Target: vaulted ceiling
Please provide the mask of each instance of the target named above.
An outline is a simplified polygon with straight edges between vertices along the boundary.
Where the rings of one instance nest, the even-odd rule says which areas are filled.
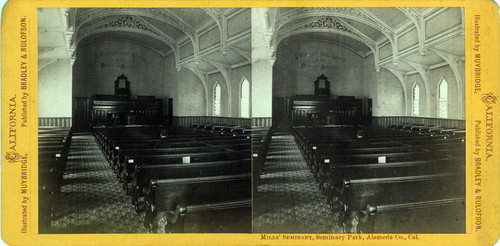
[[[381,67],[404,73],[439,65],[451,59],[464,59],[464,32],[463,9],[459,8],[437,8],[433,7],[421,8],[406,7],[388,8],[317,7],[319,8],[281,8],[271,9],[264,15],[268,16],[270,24],[267,31],[273,33],[269,48],[274,51],[280,46],[289,43],[307,40],[319,40],[340,45],[352,50],[362,57],[373,55],[377,69]]]
[[[381,8],[319,7],[317,8],[269,8],[261,15],[265,20],[262,28],[258,27],[260,20],[250,20],[252,9],[222,8],[84,8],[77,9],[59,8],[47,8],[39,9],[39,41],[40,67],[58,59],[75,59],[75,51],[80,46],[104,40],[124,40],[141,44],[154,50],[163,56],[175,55],[177,69],[186,68],[200,75],[226,70],[232,67],[251,63],[252,53],[259,55],[260,50],[256,42],[252,51],[251,38],[251,25],[257,25],[253,32],[263,32],[263,39],[269,44],[264,52],[272,57],[278,47],[287,43],[308,40],[322,40],[347,47],[363,57],[373,56],[377,70],[383,67],[397,72],[406,73],[420,70],[448,62],[464,59],[464,31],[463,8],[417,8],[411,7]]]
[[[203,74],[214,72],[250,62],[250,9],[222,8],[98,8],[63,9],[59,8],[45,8],[39,10],[39,37],[40,65],[46,60],[69,58],[76,59],[75,52],[78,47],[105,40],[123,40],[140,44],[153,50],[165,57],[174,54],[177,68],[184,67],[196,72]]]

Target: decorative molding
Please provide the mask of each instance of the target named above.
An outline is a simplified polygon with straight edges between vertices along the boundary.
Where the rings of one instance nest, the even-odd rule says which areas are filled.
[[[251,61],[251,52],[245,51],[236,47],[232,46],[228,46],[229,49],[234,51],[245,58],[247,61]]]
[[[68,48],[67,50],[68,58],[71,59],[76,59],[76,54],[75,50],[76,52],[75,48]]]
[[[374,63],[375,69],[378,73],[379,72],[381,67],[380,64],[380,53],[379,55],[380,46],[377,44],[376,43],[373,51]]]
[[[140,32],[134,31],[141,34],[150,33],[154,35],[148,35],[161,41],[171,47],[174,53],[178,54],[177,48],[178,44],[175,40],[161,30],[139,17],[141,16],[151,18],[168,24],[182,31],[186,35],[179,38],[182,39],[186,36],[193,43],[193,47],[196,47],[195,30],[187,23],[168,9],[158,8],[115,8],[111,9],[98,9],[90,11],[76,18],[76,26],[78,33],[77,43],[83,39],[83,37],[88,36],[88,32],[97,33],[94,29],[109,28],[109,29],[116,28],[125,31],[131,31],[125,28],[140,30]],[[120,17],[111,22],[96,25],[84,28],[87,30],[79,30],[83,24],[96,18],[110,16],[121,16]],[[176,64],[178,64],[179,60],[176,55]],[[166,52],[161,53],[166,54]]]
[[[71,30],[66,30],[64,33],[65,38],[67,46],[70,47],[74,44],[74,40],[75,32]]]
[[[312,19],[308,23],[304,24],[300,23],[299,25],[293,26],[284,30],[279,31],[275,43],[276,41],[275,47],[277,47],[281,41],[287,37],[297,34],[313,32],[323,32],[340,34],[357,40],[364,43],[368,47],[373,51],[374,51],[375,42],[364,35],[360,35],[360,32],[354,29],[342,22],[335,18],[331,17],[323,17],[316,19]]]
[[[234,44],[248,39],[251,39],[251,29],[247,29],[249,30],[246,30],[234,35],[235,36],[228,37],[228,39],[226,41],[226,46]]]
[[[324,17],[319,19],[318,19],[303,26],[305,28],[311,27],[312,28],[330,28],[339,30],[345,32],[353,33],[353,31],[349,28],[344,25],[337,20],[330,17]]]
[[[151,32],[157,35],[161,35],[161,34],[152,29],[150,26],[146,25],[139,20],[133,17],[129,16],[123,16],[109,22],[105,24],[98,26],[94,29],[106,28],[113,27],[125,27],[143,30],[144,31]]]
[[[428,38],[426,38],[425,43],[426,46],[430,47],[446,41],[458,36],[462,36],[461,33],[462,33],[462,29],[461,25],[457,25],[457,26],[451,28],[445,31]]]
[[[362,23],[370,26],[380,31],[389,38],[391,38],[394,31],[382,22],[375,18],[361,8],[345,7],[318,7],[316,8],[303,8],[298,11],[289,12],[281,16],[276,19],[276,30],[280,31],[280,30],[285,24],[295,20],[307,17],[314,17],[333,16],[346,18],[358,21]]]
[[[424,19],[420,13],[419,13],[414,9],[410,7],[398,7],[398,9],[411,19],[414,23],[415,26],[417,30],[418,36],[419,51],[420,55],[425,56],[427,49],[425,45],[426,40],[425,33],[425,23]]]
[[[241,67],[249,65],[251,65],[251,61],[243,61],[243,62],[236,64],[234,64],[230,66],[231,70]],[[208,75],[217,74],[215,73],[219,73],[221,72],[217,69],[213,69],[215,70],[208,71],[207,74]]]
[[[97,24],[78,31],[76,41],[74,47],[78,47],[78,43],[82,41],[85,38],[94,34],[105,32],[120,31],[132,32],[148,36],[158,40],[164,43],[170,47],[176,55],[176,64],[178,64],[178,56],[179,52],[177,44],[173,39],[163,33],[143,19],[139,17],[125,16],[119,16],[114,18],[105,20]]]
[[[220,37],[221,43],[221,48],[225,48],[225,44],[227,29],[227,21],[225,17],[218,9],[214,8],[202,8],[209,16],[213,18],[216,23],[219,30]],[[201,31],[198,28],[197,32]]]
[[[221,25],[224,16],[218,9],[214,8],[201,8],[211,17],[212,17],[219,27],[220,29],[221,27],[220,23]]]
[[[322,39],[316,39],[312,38],[307,40],[315,41],[324,42],[337,45],[349,50],[359,55],[360,57],[365,58],[369,56],[373,51],[370,51],[366,53],[356,50],[349,46],[345,44],[338,43],[334,41],[330,40]],[[287,41],[287,43],[283,45],[288,45],[290,44],[302,42],[303,41],[297,40],[293,40],[291,41]]]
[[[194,37],[195,33],[194,29],[187,23],[172,12],[167,9],[159,8],[114,8],[110,9],[109,8],[105,9],[98,9],[88,12],[83,15],[77,16],[76,21],[78,29],[84,24],[97,18],[109,16],[123,15],[136,16],[140,16],[152,18],[166,23],[175,27],[186,34],[186,35],[192,39]]]

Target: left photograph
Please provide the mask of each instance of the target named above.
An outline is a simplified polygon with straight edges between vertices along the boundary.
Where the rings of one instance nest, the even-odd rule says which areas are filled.
[[[251,111],[251,10],[242,8],[38,8],[38,83],[39,233],[203,233],[207,232],[250,233],[252,226],[252,180],[251,176],[252,142],[266,137],[266,128],[252,128]]]

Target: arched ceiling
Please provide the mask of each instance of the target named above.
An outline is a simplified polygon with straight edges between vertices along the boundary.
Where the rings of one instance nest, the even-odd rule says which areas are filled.
[[[464,49],[463,36],[464,32],[463,19],[463,9],[457,8],[437,8],[433,7],[417,8],[409,7],[389,8],[319,7],[317,8],[280,8],[269,10],[270,22],[268,29],[273,31],[273,35],[269,47],[271,51],[286,43],[308,40],[318,40],[331,42],[347,47],[365,58],[373,53],[377,71],[381,66],[405,73],[416,70],[415,66],[433,67],[446,62],[446,56],[464,58]]]
[[[464,31],[463,8],[415,8],[411,7],[399,8],[362,8],[340,7],[321,7],[317,8],[254,8],[265,21],[258,19],[250,21],[252,9],[216,8],[83,8],[78,9],[56,8],[46,8],[38,9],[40,59],[75,59],[75,51],[79,45],[106,40],[126,40],[144,45],[164,56],[174,55],[177,68],[185,67],[206,74],[229,69],[240,64],[249,64],[253,53],[258,57],[267,55],[274,56],[277,47],[285,42],[294,42],[302,40],[321,40],[336,43],[349,48],[363,57],[373,54],[376,68],[384,67],[406,73],[415,70],[417,66],[430,67],[438,65],[450,60],[464,59],[464,46],[463,37]],[[255,36],[261,32],[264,43],[251,43],[251,25],[255,27]]]
[[[319,41],[326,42],[339,45],[349,49],[355,52],[359,55],[364,57],[366,53],[370,53],[370,48],[368,47],[362,42],[344,35],[333,33],[315,32],[317,33],[309,33],[305,35],[301,34],[296,34],[285,38],[280,42],[280,46],[298,42],[309,41]]]
[[[91,45],[98,42],[107,41],[125,41],[133,43],[139,44],[146,47],[158,52],[161,56],[168,53],[171,52],[171,48],[167,46],[161,41],[152,37],[142,35],[138,35],[134,33],[130,32],[120,31],[114,32],[104,32],[91,35],[87,37],[79,43],[79,47],[87,45]]]
[[[230,67],[250,61],[250,9],[222,8],[90,8],[70,9],[47,8],[39,10],[39,49],[46,51],[45,58],[62,59],[61,55],[53,50],[65,50],[66,58],[75,59],[75,51],[80,46],[103,40],[123,40],[140,44],[153,50],[164,56],[174,55],[178,70],[183,67],[200,70],[201,73],[215,72],[221,67]]]

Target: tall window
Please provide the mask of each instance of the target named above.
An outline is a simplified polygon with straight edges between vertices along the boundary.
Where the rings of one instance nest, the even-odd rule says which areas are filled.
[[[439,89],[438,108],[438,117],[443,118],[447,118],[448,116],[448,85],[447,81],[443,78],[440,83],[439,85]]]
[[[412,115],[415,116],[419,116],[419,112],[420,98],[420,89],[418,84],[416,82],[413,88],[413,96],[412,111]]]
[[[221,87],[219,83],[217,82],[214,88],[213,99],[213,115],[216,116],[221,116]]]
[[[250,87],[249,82],[245,77],[241,85],[241,89],[240,108],[240,117],[244,117],[246,118],[250,117]]]

